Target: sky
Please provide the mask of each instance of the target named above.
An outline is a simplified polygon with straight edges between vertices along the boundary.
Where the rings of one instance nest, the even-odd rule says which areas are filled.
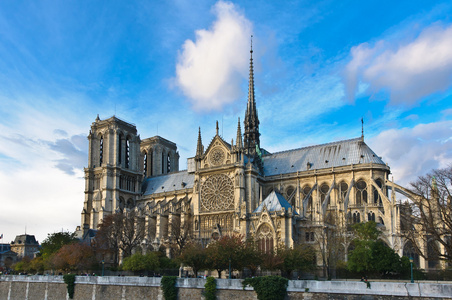
[[[6,0],[0,2],[0,231],[7,244],[21,233],[34,234],[41,243],[49,233],[74,230],[80,223],[84,197],[84,169],[87,165],[88,132],[97,115],[102,119],[116,116],[135,125],[142,139],[159,135],[176,143],[180,154],[180,169],[186,169],[186,159],[195,155],[199,126],[205,148],[215,134],[215,122],[219,121],[221,134],[227,142],[235,138],[238,118],[243,121],[247,98],[251,36],[253,36],[253,52],[256,99],[260,122],[261,147],[274,152],[359,137],[363,117],[365,141],[390,167],[395,182],[405,186],[433,169],[448,167],[452,162],[452,6],[452,1],[371,1],[184,1],[180,0],[158,1],[26,1]]]

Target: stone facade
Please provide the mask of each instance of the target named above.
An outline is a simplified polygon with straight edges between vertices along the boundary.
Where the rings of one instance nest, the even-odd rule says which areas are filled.
[[[179,157],[176,144],[159,136],[141,140],[135,125],[125,122],[114,116],[103,121],[98,117],[92,125],[89,135],[89,157],[88,166],[85,170],[85,199],[81,222],[83,230],[96,229],[105,216],[126,209],[134,209],[145,219],[146,235],[142,245],[143,251],[154,250],[164,247],[169,250],[175,235],[188,233],[204,245],[223,235],[239,234],[245,238],[254,237],[259,243],[260,248],[268,252],[282,242],[289,247],[301,243],[315,244],[320,235],[341,227],[345,237],[349,224],[372,220],[377,222],[383,233],[383,241],[401,255],[410,252],[400,234],[400,204],[396,203],[395,192],[405,192],[404,188],[389,180],[390,167],[365,144],[364,135],[357,138],[274,153],[270,153],[261,147],[257,109],[254,90],[253,60],[251,51],[248,101],[244,121],[244,135],[239,119],[236,138],[229,143],[219,133],[217,121],[216,134],[204,148],[200,128],[198,132],[197,148],[187,162],[187,170],[179,171]],[[346,260],[350,242],[344,239],[341,246],[341,259]],[[426,269],[425,261],[417,256],[416,263]]]
[[[34,235],[22,234],[24,235],[18,235],[12,243],[11,241],[10,247],[11,251],[17,254],[17,259],[21,259],[25,257],[31,258],[32,259],[39,250],[40,247],[38,241],[37,242]]]

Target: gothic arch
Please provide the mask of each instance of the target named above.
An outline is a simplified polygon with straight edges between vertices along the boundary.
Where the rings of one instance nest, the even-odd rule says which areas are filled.
[[[356,205],[361,206],[359,205],[364,205],[364,203],[368,203],[368,185],[366,181],[362,178],[361,178],[357,180],[354,186],[355,188],[355,201]]]
[[[124,142],[125,140],[124,135],[122,131],[120,129],[118,132],[118,147],[117,156],[118,164],[122,166],[123,158],[122,159],[123,153]]]
[[[382,204],[382,199],[377,189],[373,186],[372,185],[373,197],[373,203],[376,204]],[[374,180],[376,184],[382,191],[383,186],[383,182],[385,181],[380,178],[378,178]]]
[[[346,201],[345,200],[349,185],[348,184],[345,180],[341,180],[338,186],[338,188],[339,194],[338,192],[339,200],[342,202]]]
[[[258,246],[258,247],[261,252],[268,253],[274,250],[274,231],[271,225],[271,224],[267,223],[262,223],[258,228],[256,232],[256,239]]]
[[[413,259],[414,264],[418,267],[420,267],[420,260],[419,255],[416,251],[411,241],[407,240],[404,245],[402,255]]]

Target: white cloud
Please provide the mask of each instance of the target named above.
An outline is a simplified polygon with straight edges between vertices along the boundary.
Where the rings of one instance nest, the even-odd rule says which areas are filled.
[[[88,128],[80,128],[84,125],[70,123],[72,117],[60,109],[54,110],[46,105],[41,105],[42,113],[21,100],[14,104],[14,117],[4,124],[0,123],[0,199],[2,199],[2,216],[0,223],[6,242],[14,239],[15,235],[22,234],[27,226],[27,233],[33,234],[41,241],[50,233],[64,229],[72,232],[80,222],[80,214],[83,204],[84,192],[83,167],[87,162],[87,154],[88,142],[86,138]]]
[[[247,75],[248,63],[249,58],[247,54],[250,46],[250,38],[252,31],[252,24],[237,9],[231,2],[218,1],[212,9],[217,18],[209,30],[203,29],[196,31],[196,41],[186,40],[179,56],[176,68],[176,84],[190,100],[194,109],[207,111],[214,110],[221,110],[222,106],[236,100],[241,94],[240,86]]]
[[[417,38],[403,44],[393,45],[384,41],[378,41],[374,46],[364,43],[352,48],[351,53],[352,59],[345,68],[345,77],[347,94],[349,99],[353,98],[360,83],[367,83],[369,92],[375,92],[386,89],[390,94],[390,101],[395,104],[405,103],[414,104],[424,97],[433,93],[446,90],[451,86],[452,70],[452,26],[444,27],[434,25],[421,32]]]
[[[387,162],[391,168],[392,173],[396,182],[406,186],[413,181],[419,176],[427,173],[433,169],[444,168],[452,164],[452,141],[450,137],[452,136],[452,121],[445,121],[426,124],[420,124],[412,128],[393,129],[384,131],[377,136],[370,139],[369,144],[373,150]]]

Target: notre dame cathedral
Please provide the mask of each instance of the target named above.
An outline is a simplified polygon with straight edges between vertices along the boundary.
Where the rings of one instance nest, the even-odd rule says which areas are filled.
[[[171,239],[171,226],[178,226],[192,232],[192,237],[205,245],[211,240],[224,235],[239,234],[244,237],[253,237],[263,251],[272,249],[282,242],[289,247],[299,243],[315,243],[316,233],[323,232],[331,227],[346,228],[350,224],[374,220],[382,230],[384,242],[400,254],[414,255],[416,264],[422,268],[428,268],[425,260],[411,252],[412,246],[401,238],[401,206],[396,201],[395,192],[407,194],[405,189],[389,180],[390,168],[365,142],[363,135],[356,138],[273,153],[266,151],[260,144],[259,121],[254,89],[253,57],[251,49],[248,99],[243,126],[238,122],[235,141],[227,142],[218,133],[218,121],[216,134],[208,145],[204,147],[199,129],[196,149],[187,162],[187,170],[179,171],[179,156],[176,144],[159,136],[143,139],[138,135],[136,126],[114,116],[104,120],[98,118],[92,123],[89,135],[89,153],[88,166],[85,170],[85,197],[81,220],[83,230],[96,229],[105,216],[124,209],[135,209],[145,218],[146,234],[142,244],[145,251],[168,247]],[[341,252],[345,261],[350,244],[344,240]]]

